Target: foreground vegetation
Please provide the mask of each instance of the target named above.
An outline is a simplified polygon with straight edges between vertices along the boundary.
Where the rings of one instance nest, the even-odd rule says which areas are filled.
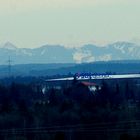
[[[59,139],[64,140],[72,139],[76,140],[78,139],[83,140],[88,138],[88,140],[96,139],[98,140],[102,139],[106,140],[111,139],[139,139],[140,121],[139,123],[140,113],[140,88],[138,84],[139,80],[125,80],[117,81],[102,81],[101,84],[102,88],[98,89],[94,92],[91,92],[88,87],[79,82],[75,81],[69,86],[64,86],[60,89],[52,88],[48,88],[44,91],[42,91],[42,84],[30,84],[32,83],[24,84],[12,83],[7,86],[2,84],[0,86],[0,139],[13,139],[26,140],[30,139],[41,140],[55,140]]]

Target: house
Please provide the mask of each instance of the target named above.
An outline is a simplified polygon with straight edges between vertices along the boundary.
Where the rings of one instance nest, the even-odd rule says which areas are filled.
[[[80,83],[83,84],[83,85],[88,87],[88,88],[91,92],[95,92],[96,90],[100,90],[101,88],[102,87],[98,85],[98,84],[84,81]]]

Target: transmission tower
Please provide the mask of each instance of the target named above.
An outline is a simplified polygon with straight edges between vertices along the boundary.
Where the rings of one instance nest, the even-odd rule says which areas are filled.
[[[12,61],[10,57],[9,58],[7,62],[8,62],[8,74],[10,78],[11,76],[11,65]]]

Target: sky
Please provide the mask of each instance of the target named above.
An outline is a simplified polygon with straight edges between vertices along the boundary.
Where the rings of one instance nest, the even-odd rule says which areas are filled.
[[[89,43],[98,44],[102,44],[119,41],[123,41],[140,40],[140,34],[140,0],[0,0],[0,44],[8,41],[14,44],[18,47],[23,48],[32,48],[39,47],[46,44],[59,44],[74,47]]]

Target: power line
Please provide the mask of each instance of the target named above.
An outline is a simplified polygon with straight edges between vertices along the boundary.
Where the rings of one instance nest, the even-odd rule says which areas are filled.
[[[92,132],[96,133],[111,132],[117,132],[138,131],[139,133],[140,129],[140,121],[139,120],[135,121],[131,121],[117,122],[116,124],[117,126],[112,125],[115,123],[104,123],[88,124],[82,124],[74,125],[70,125],[64,126],[66,125],[60,126],[55,126],[45,127],[29,128],[12,129],[10,129],[0,130],[0,133],[4,133],[8,134],[8,133],[12,134],[14,129],[14,133],[18,133],[17,134],[26,132],[29,133],[47,133],[45,132],[49,133],[62,132],[69,132],[67,131],[71,130],[75,132]],[[133,123],[136,123],[136,128],[134,128],[135,124],[133,127]],[[132,124],[132,128],[131,128],[127,126],[131,126]]]

